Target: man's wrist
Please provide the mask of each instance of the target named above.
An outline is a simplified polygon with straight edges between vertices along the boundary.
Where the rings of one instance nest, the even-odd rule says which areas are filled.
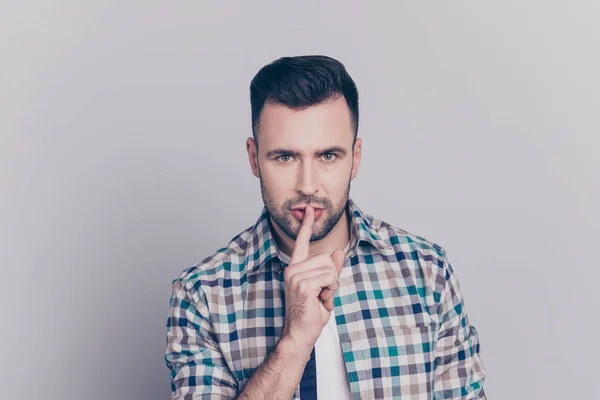
[[[280,338],[276,346],[278,353],[282,355],[283,357],[292,361],[293,362],[302,362],[304,366],[310,359],[310,355],[313,349],[308,347],[298,345],[289,335],[285,335]]]

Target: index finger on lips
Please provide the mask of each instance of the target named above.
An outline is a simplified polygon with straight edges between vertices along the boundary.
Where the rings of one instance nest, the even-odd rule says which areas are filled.
[[[291,259],[290,264],[298,263],[307,259],[309,254],[310,240],[312,233],[312,226],[314,222],[314,209],[310,205],[306,207],[300,230],[297,236]]]

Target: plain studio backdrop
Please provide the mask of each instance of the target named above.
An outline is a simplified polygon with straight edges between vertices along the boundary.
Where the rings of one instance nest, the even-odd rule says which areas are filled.
[[[364,211],[445,247],[461,284],[469,317],[480,333],[481,352],[487,372],[486,390],[490,399],[551,399],[596,398],[599,367],[598,308],[599,173],[600,11],[597,2],[463,2],[424,4],[388,2],[294,2],[141,2],[107,1],[0,2],[0,284],[1,324],[0,399],[168,399],[170,391],[164,358],[166,321],[172,278],[216,250],[257,220],[262,204],[258,180],[251,173],[244,144],[250,130],[249,82],[260,67],[284,55],[325,54],[344,62],[360,91],[360,137],[364,139],[363,163],[350,193]]]

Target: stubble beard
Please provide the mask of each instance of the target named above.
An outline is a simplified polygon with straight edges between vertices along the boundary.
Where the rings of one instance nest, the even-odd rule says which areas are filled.
[[[340,219],[344,214],[348,201],[351,184],[351,180],[349,180],[344,196],[336,206],[328,199],[315,196],[302,196],[295,200],[287,200],[279,207],[270,195],[263,183],[262,177],[260,177],[261,192],[264,203],[272,219],[286,235],[295,241],[300,229],[300,225],[296,219],[291,213],[291,207],[301,204],[314,204],[325,209],[323,215],[326,219],[316,221],[310,241],[317,241],[323,239],[337,224]]]

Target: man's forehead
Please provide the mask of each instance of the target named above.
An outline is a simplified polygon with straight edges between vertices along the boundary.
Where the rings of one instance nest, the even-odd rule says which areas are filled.
[[[343,152],[351,147],[352,143],[352,137],[348,134],[349,137],[344,137],[347,135],[304,135],[300,137],[301,134],[292,136],[275,134],[270,139],[260,138],[261,146],[265,151],[284,150],[301,154],[305,154],[320,153],[328,151],[339,151]]]
[[[258,136],[261,144],[270,148],[283,147],[303,151],[315,151],[319,149],[334,146],[351,146],[354,134],[349,111],[345,113],[338,110],[323,108],[316,110],[320,106],[315,106],[302,110],[295,111],[283,106],[278,106],[279,110],[283,107],[287,110],[279,112],[273,109],[265,109],[261,118]]]

